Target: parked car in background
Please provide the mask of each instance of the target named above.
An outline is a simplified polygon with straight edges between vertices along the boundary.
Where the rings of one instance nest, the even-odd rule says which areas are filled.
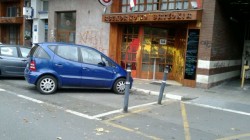
[[[115,93],[119,94],[123,94],[125,91],[125,81],[127,72],[120,66],[111,59],[102,53],[95,49],[91,47],[81,45],[60,43],[42,43],[38,44],[32,48],[28,57],[28,62],[27,66],[25,70],[25,78],[28,83],[36,85],[39,92],[43,94],[51,94],[55,92],[58,88],[69,87],[76,87],[96,89],[112,89]],[[132,85],[133,78],[130,78],[131,84]]]
[[[27,55],[28,55],[31,48],[23,46],[15,45],[9,45],[1,44],[0,47],[0,76],[15,77],[20,77],[24,76],[24,70],[26,66],[27,59]]]

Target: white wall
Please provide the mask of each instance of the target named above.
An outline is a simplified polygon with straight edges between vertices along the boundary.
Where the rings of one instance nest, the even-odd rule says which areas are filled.
[[[31,0],[31,7],[32,7],[34,11],[33,20],[33,28],[32,32],[33,34],[32,43],[40,43],[45,41],[45,20],[43,19],[48,19],[48,13],[39,13],[40,10],[41,12],[42,4],[41,0]]]

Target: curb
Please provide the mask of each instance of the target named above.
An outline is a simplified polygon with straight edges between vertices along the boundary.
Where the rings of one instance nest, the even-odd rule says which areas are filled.
[[[145,94],[149,95],[153,95],[158,96],[159,94],[159,92],[148,90],[137,88],[132,88],[131,91],[139,92]],[[165,96],[165,98],[169,98],[170,99],[182,101],[183,101],[188,99],[184,97],[179,95],[169,94],[163,93]]]

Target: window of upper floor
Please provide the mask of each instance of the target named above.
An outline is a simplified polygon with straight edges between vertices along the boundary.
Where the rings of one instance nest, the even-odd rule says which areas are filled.
[[[183,10],[194,9],[198,8],[199,4],[200,4],[201,0],[134,0],[134,2],[133,4],[133,0],[121,0],[121,11],[122,13],[133,12],[138,12],[155,11],[159,11],[178,10]],[[130,7],[133,5],[134,5],[134,7]]]
[[[41,10],[42,11],[48,11],[48,9],[49,5],[48,0],[42,0],[41,3],[42,1]]]
[[[18,6],[10,6],[5,9],[7,10],[6,13],[7,15],[5,16],[9,17],[13,17],[20,16],[20,10]]]

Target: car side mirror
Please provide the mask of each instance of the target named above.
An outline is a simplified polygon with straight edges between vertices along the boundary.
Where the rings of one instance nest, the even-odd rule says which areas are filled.
[[[99,62],[98,65],[101,66],[105,67],[106,66],[105,62]]]

